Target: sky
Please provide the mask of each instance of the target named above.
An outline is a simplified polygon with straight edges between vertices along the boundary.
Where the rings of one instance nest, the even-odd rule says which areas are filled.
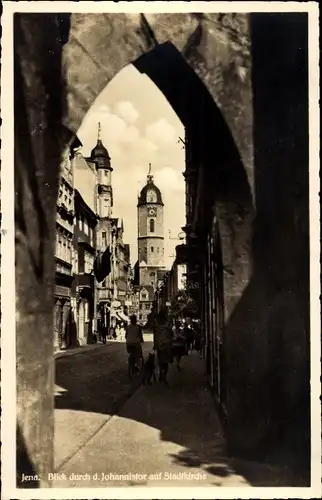
[[[185,186],[183,174],[185,167],[185,153],[179,137],[184,138],[184,127],[164,96],[150,79],[136,70],[134,66],[128,65],[115,76],[98,97],[86,115],[77,134],[83,145],[81,152],[85,156],[89,156],[97,141],[98,122],[101,123],[101,139],[111,158],[113,195],[114,199],[113,216],[123,218],[124,224],[124,242],[130,244],[131,260],[133,266],[137,259],[137,199],[139,192],[146,183],[149,165],[151,163],[155,183],[162,192],[164,207],[165,267],[170,269],[174,258],[175,246],[181,243],[176,239],[185,223]],[[81,177],[85,173],[80,169],[75,172],[75,184],[82,185],[83,190],[86,183]],[[92,192],[82,192],[85,201],[93,199]],[[92,189],[88,183],[88,190]]]

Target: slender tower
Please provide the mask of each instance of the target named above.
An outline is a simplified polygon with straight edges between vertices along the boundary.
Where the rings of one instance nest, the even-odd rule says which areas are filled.
[[[138,253],[139,275],[140,303],[145,303],[142,307],[141,320],[144,324],[151,309],[158,278],[158,270],[164,269],[164,225],[163,214],[164,206],[160,189],[154,183],[151,166],[149,163],[149,167],[146,184],[141,191],[139,195],[137,207],[138,215]]]
[[[101,127],[99,122],[98,129],[97,143],[92,151],[90,159],[96,163],[96,182],[97,206],[96,208],[99,218],[96,229],[96,248],[102,255],[109,246],[113,251],[112,219],[111,221],[113,202],[112,178],[111,174],[113,170],[111,166],[111,159],[107,150],[101,140]],[[114,295],[113,288],[116,286],[114,282],[112,284],[112,274],[115,272],[114,267],[115,260],[113,257],[113,272],[101,283],[97,286],[98,298],[97,296],[98,307],[101,312],[101,321],[103,326],[109,327],[110,323],[109,306]]]
[[[95,161],[97,172],[97,194],[98,198],[97,211],[100,218],[110,218],[112,214],[113,200],[113,195],[111,174],[113,170],[111,166],[111,159],[107,150],[103,144],[100,137],[101,131],[101,127],[99,122],[98,127],[98,136],[97,143],[91,154],[91,160]]]

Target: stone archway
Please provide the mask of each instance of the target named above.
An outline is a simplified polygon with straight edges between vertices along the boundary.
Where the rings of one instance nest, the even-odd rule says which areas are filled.
[[[251,246],[252,242],[252,226],[254,217],[253,194],[252,111],[249,15],[189,14],[168,15],[158,14],[151,16],[121,14],[89,15],[75,14],[71,16],[69,38],[63,50],[63,60],[66,78],[67,104],[62,122],[72,133],[76,133],[86,112],[99,94],[112,78],[126,65],[132,63],[141,73],[145,73],[156,85],[164,95],[180,119],[189,135],[195,155],[194,161],[205,167],[204,184],[210,204],[216,203],[216,213],[220,225],[224,251],[224,266],[230,270],[230,274],[225,276],[225,288],[235,290],[227,306],[227,315],[231,312],[246,286],[252,272]],[[89,71],[82,71],[82,67],[88,67]]]
[[[71,132],[76,133],[86,113],[95,99],[108,83],[121,69],[155,48],[167,43],[171,44],[195,72],[223,114],[239,150],[251,184],[253,179],[252,168],[253,147],[252,138],[252,103],[250,33],[250,22],[248,14],[153,14],[147,16],[126,14],[74,14],[68,19],[70,27],[66,26],[64,35],[68,40],[64,47],[62,56],[66,86],[67,103],[64,112],[63,123]],[[86,73],[81,69],[87,67]]]
[[[190,70],[192,87],[201,84],[208,99],[217,104],[219,110],[231,131],[232,143],[236,144],[244,166],[241,172],[247,186],[252,184],[252,131],[249,37],[247,16],[234,16],[237,28],[224,26],[223,19],[216,15],[178,14],[174,16],[158,15],[147,18],[122,14],[87,15],[80,14],[69,16],[36,14],[16,16],[15,21],[15,105],[19,113],[15,122],[15,134],[17,141],[15,150],[16,210],[17,308],[19,312],[17,327],[17,369],[19,423],[31,456],[37,461],[37,468],[44,479],[52,469],[53,402],[52,393],[52,281],[53,243],[55,231],[55,210],[60,153],[74,137],[86,112],[104,87],[126,65],[136,61],[164,91],[172,105],[178,108],[178,90],[162,87],[167,81],[167,59],[174,57],[174,66],[180,61],[182,69]],[[37,350],[32,349],[35,327],[35,317],[40,325],[49,325],[41,337],[44,341]],[[21,408],[27,408],[39,417],[31,428]],[[195,141],[197,154],[212,137],[208,135],[206,141]],[[193,123],[196,114],[192,115],[186,124],[195,135]],[[41,360],[44,378],[40,380],[36,367]],[[20,394],[19,387],[25,387],[26,373],[31,384]],[[46,434],[48,438],[46,449],[38,436]],[[33,289],[33,298],[26,292],[26,284]],[[212,172],[208,151],[208,171],[211,178]],[[236,29],[241,35],[236,43]],[[38,460],[40,448],[42,459]]]
[[[272,26],[269,22],[257,29],[255,59],[251,60],[248,16],[212,14],[172,14],[170,23],[167,15],[156,15],[147,18],[123,14],[85,15],[80,14],[65,17],[65,28],[62,15],[16,15],[15,24],[15,180],[17,327],[17,374],[18,424],[31,464],[42,477],[41,486],[48,486],[48,473],[53,471],[53,402],[52,313],[54,220],[60,154],[76,133],[86,112],[104,87],[127,63],[143,64],[150,57],[149,77],[158,81],[167,69],[162,53],[166,47],[181,58],[199,80],[217,108],[212,110],[219,120],[219,111],[226,125],[220,126],[219,137],[228,139],[215,166],[213,152],[205,147],[213,137],[207,131],[205,140],[194,141],[197,158],[201,151],[207,165],[207,179],[213,181],[221,174],[222,184],[215,186],[216,207],[224,253],[235,274],[247,282],[249,270],[249,239],[251,232],[253,182],[253,142],[257,147],[257,192],[263,191],[264,176],[271,186],[266,197],[259,195],[255,201],[261,204],[261,221],[256,225],[264,231],[269,227],[266,248],[261,249],[283,286],[287,287],[289,278],[284,276],[285,252],[278,256],[278,245],[272,246],[272,234],[276,242],[285,241],[284,227],[291,227],[293,237],[284,247],[292,256],[292,286],[297,287],[293,265],[309,255],[305,229],[296,230],[290,225],[289,206],[284,203],[283,188],[295,198],[299,189],[303,194],[299,216],[305,227],[306,220],[307,182],[302,165],[306,160],[306,78],[299,72],[299,86],[292,86],[294,76],[293,60],[302,71],[295,49],[284,33],[294,33],[281,19],[276,31],[283,43],[270,40],[269,48],[276,56],[265,60],[265,79],[258,78],[262,48],[270,37]],[[248,292],[230,322],[230,329],[240,334],[240,319],[246,309],[250,310],[258,297]],[[277,217],[271,219],[272,210],[267,202],[272,193],[277,193],[279,213],[284,213],[283,225]],[[283,70],[280,96],[277,100],[273,90],[276,79],[276,60]],[[288,131],[290,123],[304,123],[295,145]],[[307,281],[304,269],[302,273],[304,283],[300,305],[306,318]],[[247,351],[244,355],[246,324],[243,330],[243,343],[239,342],[235,359],[247,360]],[[243,167],[235,169],[235,182],[231,183],[224,172],[232,163]],[[293,343],[303,345],[303,331],[290,329]],[[256,83],[255,106],[256,134],[253,138],[253,94],[251,80]],[[304,48],[305,27],[300,21],[296,34]],[[41,331],[41,341],[35,350],[35,331]],[[228,143],[236,145],[231,155],[225,156]],[[304,353],[296,366],[307,367]],[[257,69],[252,80],[251,67],[254,61]],[[298,184],[292,179],[295,164]],[[281,110],[287,118],[278,123]],[[241,180],[244,189],[233,190]],[[267,299],[263,296],[263,310],[268,307]],[[269,125],[260,122],[264,114]],[[292,247],[302,249],[296,256]],[[31,425],[29,414],[36,416]],[[284,172],[280,184],[279,169]],[[254,319],[254,332],[259,323]],[[241,387],[236,381],[236,394]],[[249,336],[249,346],[255,337]],[[164,68],[160,73],[157,62]],[[295,101],[300,106],[292,107]]]

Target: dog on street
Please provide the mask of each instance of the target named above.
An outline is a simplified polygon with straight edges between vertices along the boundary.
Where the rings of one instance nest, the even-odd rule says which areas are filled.
[[[155,366],[155,354],[153,353],[149,353],[147,360],[145,361],[143,375],[143,385],[151,385],[152,383],[152,378],[156,383]]]

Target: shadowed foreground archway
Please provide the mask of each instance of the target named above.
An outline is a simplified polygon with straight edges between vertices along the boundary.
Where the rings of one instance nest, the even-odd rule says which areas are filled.
[[[52,328],[55,210],[60,153],[71,142],[91,104],[110,80],[127,64],[132,63],[141,71],[146,73],[162,91],[192,137],[194,156],[204,175],[206,190],[204,194],[208,214],[215,209],[219,222],[224,263],[231,271],[224,282],[229,357],[232,368],[229,374],[228,409],[235,432],[234,441],[245,446],[256,421],[261,422],[250,439],[251,447],[265,432],[265,419],[259,413],[252,416],[246,411],[251,397],[262,394],[263,384],[271,375],[271,361],[279,353],[281,362],[288,362],[285,373],[278,368],[275,388],[282,387],[278,401],[286,400],[283,418],[305,400],[298,430],[307,431],[308,404],[304,397],[309,393],[308,364],[308,224],[307,93],[307,19],[293,15],[281,16],[277,22],[268,17],[233,14],[157,14],[149,18],[121,14],[87,15],[28,15],[15,16],[15,136],[17,343],[17,387],[18,423],[30,458],[42,478],[40,486],[48,486],[47,473],[52,472],[53,402],[53,359]],[[296,145],[286,124],[290,120],[303,123]],[[268,196],[274,196],[278,202],[278,216],[271,220],[271,205],[266,203]],[[273,56],[265,61],[265,77],[259,78],[264,66],[260,54],[268,46]],[[296,309],[301,317],[300,327],[284,319]],[[255,237],[253,242],[254,197],[256,193]],[[269,183],[269,194],[260,194],[264,182]],[[263,235],[267,235],[265,246],[258,247]],[[296,285],[299,268],[302,286]],[[210,221],[202,218],[201,225],[207,227]],[[269,37],[274,27],[276,42]],[[279,64],[283,69],[283,78],[279,78]],[[283,200],[283,188],[287,189],[288,197]],[[250,367],[250,352],[256,362]],[[274,92],[276,81],[279,89],[278,97]],[[292,87],[294,72],[299,77]],[[255,148],[255,172],[252,153]],[[286,121],[276,119],[282,114]],[[295,197],[299,200],[293,209]]]

